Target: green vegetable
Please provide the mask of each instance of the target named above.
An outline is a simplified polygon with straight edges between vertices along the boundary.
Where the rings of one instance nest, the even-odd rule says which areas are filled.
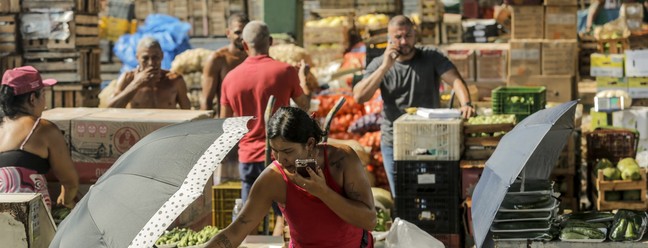
[[[623,236],[628,225],[628,223],[625,219],[621,219],[613,229],[611,234],[610,237],[612,240],[617,241],[621,240],[624,238]]]
[[[605,239],[605,233],[600,230],[595,228],[579,227],[567,227],[569,228],[564,228],[562,232],[571,233],[576,233],[587,236],[591,239]]]
[[[578,239],[589,239],[591,238],[586,235],[580,234],[581,233],[569,232],[561,232],[560,239],[571,239],[569,240]]]

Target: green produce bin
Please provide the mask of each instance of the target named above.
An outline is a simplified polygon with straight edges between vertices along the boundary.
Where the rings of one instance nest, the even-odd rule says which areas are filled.
[[[528,116],[536,112],[545,108],[546,102],[546,87],[530,87],[526,86],[512,87],[501,86],[492,91],[492,103],[493,113],[498,114],[515,114],[518,123]]]

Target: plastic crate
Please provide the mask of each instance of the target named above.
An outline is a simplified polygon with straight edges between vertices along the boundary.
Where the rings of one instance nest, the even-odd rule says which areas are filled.
[[[396,171],[396,195],[399,196],[445,196],[455,196],[459,197],[460,193],[460,170],[459,161],[395,161]]]
[[[522,121],[523,119],[536,112],[545,108],[546,102],[546,87],[526,87],[522,86],[518,87],[512,87],[500,86],[492,91],[492,106],[494,114],[515,114],[518,122]]]
[[[236,199],[241,198],[241,192],[242,184],[239,180],[238,182],[227,182],[213,187],[213,205],[213,214],[212,225],[217,227],[220,229],[227,227],[232,221],[232,213],[235,202]]]
[[[242,184],[239,180],[235,182],[226,182],[212,187],[213,193],[212,205],[213,209],[212,216],[212,225],[222,229],[228,226],[232,221],[232,213],[235,202],[236,199],[241,198],[241,192]],[[273,230],[275,218],[271,207],[269,214],[267,217],[269,230]],[[264,233],[263,221],[259,224],[258,231],[260,233]]]
[[[591,132],[586,135],[587,143],[587,163],[595,163],[597,159],[608,158],[612,163],[616,164],[620,160],[624,158],[630,157],[634,158],[636,155],[639,139],[639,133],[634,130],[610,128],[600,128]]]
[[[460,233],[462,224],[459,195],[443,197],[436,196],[432,197],[418,196],[401,196],[397,195],[396,200],[396,216],[402,219],[412,223],[423,230],[431,234],[445,234]]]
[[[405,114],[397,119],[394,123],[394,160],[398,161],[413,160],[459,160],[462,152],[462,129],[463,121],[460,119],[429,119],[416,115]]]

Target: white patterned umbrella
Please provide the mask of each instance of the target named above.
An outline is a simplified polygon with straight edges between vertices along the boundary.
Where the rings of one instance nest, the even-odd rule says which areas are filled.
[[[210,176],[226,155],[247,132],[247,123],[250,117],[235,118],[189,122],[162,128],[148,135],[119,158],[111,168],[98,181],[78,204],[71,213],[61,224],[50,247],[152,247],[156,241],[176,218],[196,199],[201,195]]]

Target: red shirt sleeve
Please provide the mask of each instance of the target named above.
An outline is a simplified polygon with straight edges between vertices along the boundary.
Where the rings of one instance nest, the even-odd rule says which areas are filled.
[[[220,100],[219,100],[221,105],[226,105],[231,106],[230,102],[229,101],[227,93],[228,77],[226,76],[223,80],[223,81],[221,85]]]

